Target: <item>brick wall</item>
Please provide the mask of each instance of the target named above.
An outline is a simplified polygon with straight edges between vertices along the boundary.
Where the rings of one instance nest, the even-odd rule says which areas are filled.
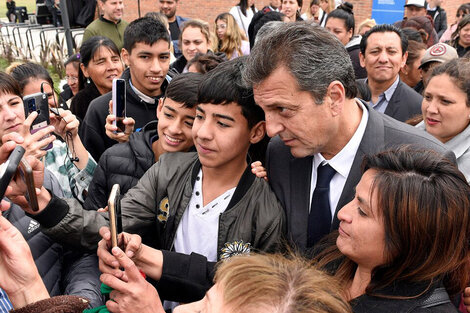
[[[217,15],[224,12],[228,12],[230,8],[238,3],[238,0],[179,0],[179,6],[176,14],[187,17],[204,19],[212,24]],[[354,7],[356,22],[358,24],[365,19],[371,17],[372,0],[350,0]],[[124,20],[131,21],[139,16],[137,6],[138,0],[124,0],[125,6]],[[445,0],[444,7],[447,12],[449,24],[454,22],[457,7],[469,0]],[[141,16],[150,11],[159,11],[159,4],[158,0],[140,0]],[[256,3],[257,8],[261,8],[269,3],[269,0],[257,0]],[[307,8],[310,0],[304,0],[303,13]]]

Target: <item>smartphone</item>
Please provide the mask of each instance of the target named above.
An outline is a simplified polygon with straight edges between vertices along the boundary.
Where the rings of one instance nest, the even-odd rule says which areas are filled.
[[[43,128],[48,126],[50,123],[49,112],[48,97],[46,93],[36,93],[24,96],[23,100],[25,113],[25,118],[27,118],[32,112],[37,111],[38,115],[32,124],[30,132],[33,134]],[[44,150],[48,150],[52,148],[52,143],[40,149]],[[40,139],[42,139],[51,136],[49,134]]]
[[[0,165],[0,199],[3,199],[6,190],[11,180],[14,176],[17,171],[20,162],[25,152],[24,148],[18,145],[10,154],[8,158],[4,163]]]
[[[108,210],[110,225],[111,237],[112,247],[118,247],[118,234],[122,232],[122,223],[120,203],[120,188],[119,184],[114,184],[111,190],[110,195],[108,199]]]
[[[21,177],[27,187],[27,190],[25,196],[29,204],[31,209],[35,212],[39,210],[38,202],[37,197],[34,181],[33,173],[32,169],[29,164],[25,158],[22,158],[19,165],[18,169]]]
[[[118,128],[116,132],[125,132],[125,126],[123,123],[123,121],[126,116],[126,83],[124,79],[120,79],[114,78],[112,85],[112,91],[113,113],[116,117],[116,119],[112,124]]]

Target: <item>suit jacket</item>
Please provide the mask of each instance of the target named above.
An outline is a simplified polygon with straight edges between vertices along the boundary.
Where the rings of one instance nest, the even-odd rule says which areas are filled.
[[[399,81],[397,87],[391,98],[385,111],[385,114],[394,118],[397,120],[404,122],[413,117],[421,114],[421,105],[423,99],[421,95],[400,80]],[[360,79],[357,81],[362,81],[367,84],[367,79]]]
[[[404,122],[409,119],[417,115],[422,114],[421,109],[422,100],[423,100],[422,96],[400,80],[395,91],[392,96],[384,113],[389,116],[393,117],[397,120]]]
[[[290,152],[290,148],[284,145],[278,136],[271,140],[268,146],[266,166],[270,184],[285,210],[287,219],[287,238],[289,242],[301,249],[305,249],[307,240],[307,229],[310,201],[310,191],[313,156],[302,158],[294,158]],[[342,207],[354,198],[354,189],[362,175],[360,167],[364,156],[368,154],[375,154],[385,149],[404,144],[414,144],[443,153],[455,163],[455,156],[433,137],[426,133],[376,111],[365,104],[369,112],[369,116],[365,132],[355,157],[343,190],[330,190],[330,192],[340,192],[341,194],[331,226],[331,230],[338,228],[339,224],[337,213]]]

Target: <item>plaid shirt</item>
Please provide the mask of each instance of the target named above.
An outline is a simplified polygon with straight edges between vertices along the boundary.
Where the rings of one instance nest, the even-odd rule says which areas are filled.
[[[79,201],[84,202],[89,185],[93,177],[93,174],[97,164],[90,154],[87,164],[84,169],[80,170],[73,163],[67,155],[67,147],[66,143],[56,139],[53,143],[53,148],[48,151],[45,157],[45,168],[52,172],[58,180],[62,188],[65,198],[77,198]]]

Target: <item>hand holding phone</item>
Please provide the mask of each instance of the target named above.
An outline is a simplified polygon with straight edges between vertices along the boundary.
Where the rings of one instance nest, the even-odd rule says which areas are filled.
[[[39,211],[39,206],[35,187],[35,183],[32,169],[28,162],[25,158],[22,158],[19,165],[18,169],[21,177],[23,181],[26,185],[27,189],[25,196],[26,200],[27,200],[32,211],[35,212]]]
[[[112,248],[118,246],[118,234],[122,232],[122,223],[120,203],[120,188],[119,184],[115,184],[112,188],[108,201],[108,210],[110,225],[111,238]]]
[[[113,108],[112,113],[116,118],[113,124],[115,126],[118,128],[116,132],[125,132],[125,126],[123,123],[123,121],[126,116],[126,82],[124,79],[120,79],[114,78],[112,86],[112,98]]]
[[[38,131],[46,127],[50,124],[48,98],[46,93],[41,93],[41,92],[24,96],[23,100],[25,113],[25,118],[29,117],[29,114],[35,111],[39,114],[38,115],[31,125],[30,133],[33,134]],[[46,146],[41,149],[43,150],[48,150],[52,148],[52,142]],[[43,137],[44,138],[48,137],[51,135],[49,134]]]
[[[4,163],[0,165],[0,199],[3,199],[6,189],[10,183],[11,180],[14,176],[17,171],[18,167],[23,156],[25,152],[24,148],[18,145],[10,154],[8,158]]]

